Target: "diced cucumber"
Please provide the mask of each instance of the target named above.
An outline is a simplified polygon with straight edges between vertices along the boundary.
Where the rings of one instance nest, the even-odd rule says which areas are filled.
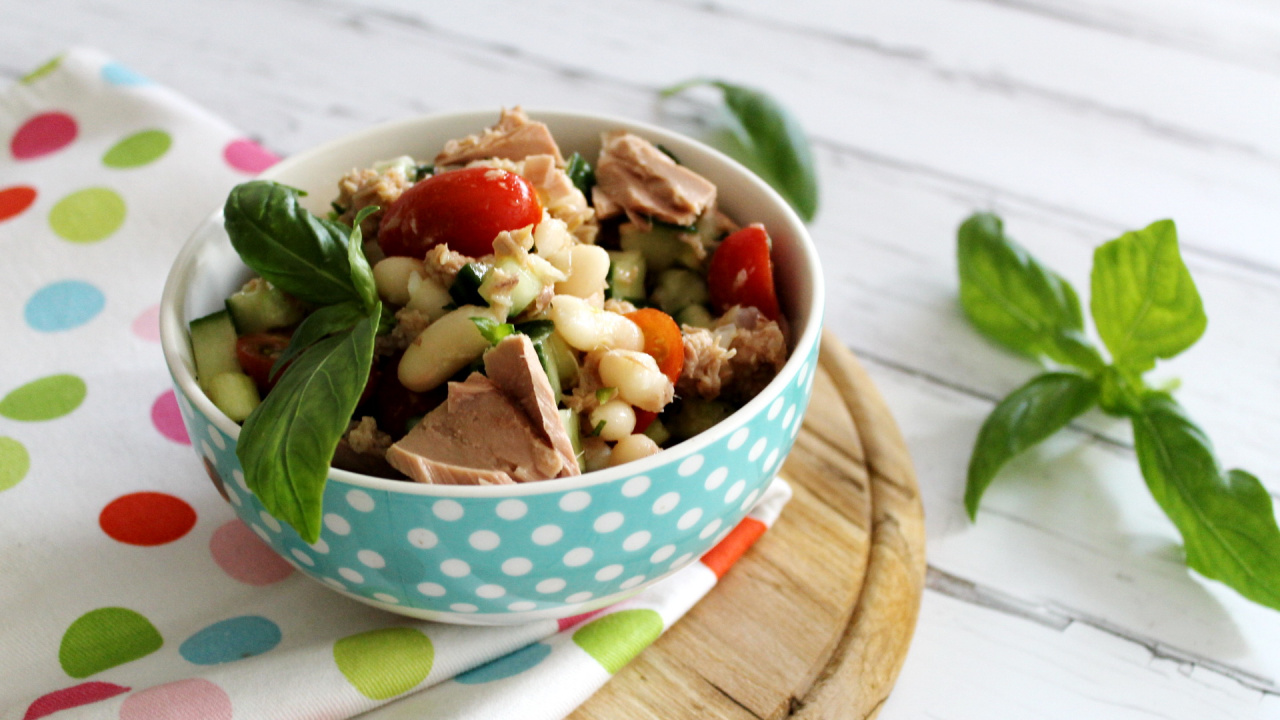
[[[657,283],[651,298],[664,312],[673,315],[690,306],[703,304],[709,301],[709,291],[706,281],[697,273],[689,269],[676,267],[666,270],[658,276]]]
[[[646,264],[643,254],[637,250],[626,250],[622,251],[609,251],[610,263],[608,280],[611,298],[633,302],[640,302],[646,299],[645,287],[646,271]]]
[[[261,402],[257,388],[253,380],[245,373],[232,371],[219,373],[211,377],[207,384],[206,392],[215,405],[231,419],[236,422],[243,422]]]
[[[479,293],[479,289],[486,273],[489,269],[488,265],[479,262],[465,264],[459,271],[449,289],[449,293],[455,305],[459,307],[467,305],[483,306],[488,304]]]
[[[531,270],[514,257],[502,257],[485,275],[477,290],[479,295],[491,306],[495,305],[496,287],[500,277],[499,272],[516,278],[516,285],[509,290],[510,306],[509,315],[514,317],[523,311],[543,290],[544,284]]]
[[[574,352],[558,333],[552,333],[544,343],[555,362],[562,385],[566,387],[574,385],[578,381],[579,363]]]
[[[704,400],[696,396],[682,399],[679,408],[674,414],[669,413],[663,417],[669,416],[666,428],[672,436],[680,440],[688,439],[714,426],[729,416],[733,411],[733,407],[724,402],[715,400]]]
[[[670,432],[660,418],[655,418],[644,431],[643,434],[653,440],[657,445],[661,446],[671,438]]]
[[[640,252],[644,258],[649,272],[661,272],[677,264],[692,268],[701,266],[693,247],[677,237],[684,230],[673,226],[654,224],[647,230],[642,230],[628,222],[619,228],[619,240],[622,250]]]
[[[208,393],[207,381],[220,373],[242,371],[236,353],[237,335],[229,313],[224,310],[193,320],[190,324],[190,336],[197,378]]]
[[[559,409],[560,418],[569,438],[574,453],[578,461],[580,471],[585,471],[585,465],[583,457],[583,450],[581,432],[581,427],[578,415],[573,409]]]
[[[292,325],[300,321],[305,313],[298,301],[262,278],[254,278],[226,300],[226,306],[236,330],[241,335],[249,334]]]
[[[700,304],[696,305],[689,305],[678,312],[674,317],[678,324],[710,329],[714,324],[715,320],[714,317],[706,306]]]

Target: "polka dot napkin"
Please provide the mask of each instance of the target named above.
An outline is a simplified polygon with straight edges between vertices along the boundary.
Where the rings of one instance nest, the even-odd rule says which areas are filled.
[[[0,96],[0,386],[0,720],[108,718],[123,720],[269,718],[561,718],[574,709],[699,600],[778,515],[791,492],[777,481],[744,522],[704,559],[627,601],[590,616],[501,628],[448,626],[408,620],[350,601],[299,575],[238,520],[204,476],[182,423],[158,344],[157,304],[168,267],[190,230],[223,200],[232,186],[275,162],[275,157],[200,107],[93,51],[75,50],[38,68]]]

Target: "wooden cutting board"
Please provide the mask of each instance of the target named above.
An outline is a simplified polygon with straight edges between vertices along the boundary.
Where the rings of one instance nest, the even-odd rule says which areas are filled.
[[[925,577],[925,531],[918,486],[903,438],[878,392],[854,355],[829,333],[824,336],[811,404],[795,447],[781,471],[796,493],[775,525],[736,565],[707,597],[571,716],[574,720],[617,720],[625,718],[772,719],[873,718],[893,687],[915,628]]]

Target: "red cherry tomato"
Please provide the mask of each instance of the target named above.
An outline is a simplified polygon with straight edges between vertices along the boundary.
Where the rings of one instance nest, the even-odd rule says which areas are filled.
[[[421,258],[429,248],[444,242],[452,250],[471,257],[478,257],[491,253],[493,241],[498,232],[514,230],[539,222],[542,216],[542,209],[533,186],[520,175],[496,168],[475,167],[445,172],[422,180],[405,191],[387,210],[379,224],[378,243],[386,255],[401,255]]]
[[[779,320],[781,315],[775,290],[769,238],[764,227],[759,224],[752,224],[728,236],[715,251],[709,264],[707,280],[711,302],[718,314],[734,305],[753,306],[771,320]]]
[[[244,373],[253,379],[261,394],[266,394],[275,384],[282,372],[273,377],[270,376],[270,371],[276,360],[286,349],[290,341],[290,336],[281,333],[267,332],[260,332],[237,337],[236,346],[237,357]]]

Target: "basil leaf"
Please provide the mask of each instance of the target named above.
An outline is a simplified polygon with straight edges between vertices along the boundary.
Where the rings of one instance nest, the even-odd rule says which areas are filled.
[[[811,221],[816,214],[819,195],[816,168],[807,136],[797,120],[785,107],[763,91],[716,80],[696,79],[664,89],[661,94],[668,97],[698,85],[710,85],[721,90],[726,105],[745,133],[743,141],[755,162],[751,164],[762,170],[762,175],[780,193],[805,221]]]
[[[981,497],[1000,469],[1009,459],[1049,437],[1095,405],[1099,394],[1099,386],[1094,380],[1074,373],[1054,372],[1040,375],[1012,393],[999,403],[985,421],[978,435],[968,468],[965,504],[971,520],[975,518]]]
[[[1178,529],[1184,541],[1187,564],[1206,577],[1223,582],[1254,602],[1280,610],[1280,532],[1274,516],[1272,500],[1258,479],[1243,470],[1232,470],[1223,475],[1208,437],[1167,393],[1153,392],[1144,397],[1142,412],[1133,418],[1135,445],[1142,474],[1154,498]]]
[[[316,217],[297,203],[301,191],[269,181],[254,181],[235,186],[224,207],[224,223],[232,244],[244,262],[257,273],[286,292],[307,302],[324,305],[360,299],[352,283],[348,258],[347,237],[349,230],[342,224]]]
[[[306,317],[294,332],[287,347],[277,358],[270,371],[270,376],[274,377],[292,360],[309,347],[325,337],[351,328],[368,314],[357,302],[347,302],[334,305],[322,306]]]
[[[355,219],[347,245],[348,262],[350,270],[351,281],[365,309],[369,310],[379,302],[376,284],[371,268],[363,252],[363,241],[361,225],[367,217],[378,210],[378,206],[367,206],[359,211]]]
[[[236,451],[244,469],[246,484],[272,515],[292,526],[305,542],[312,543],[319,538],[323,492],[334,451],[346,428],[367,382],[372,360],[376,321],[381,312],[380,305],[348,330],[322,339],[304,350],[282,375],[276,386],[245,420]]]
[[[1017,352],[1036,357],[1045,356],[1093,373],[1105,365],[1099,353],[1083,335],[1083,316],[1077,295],[1070,283],[1039,262],[1022,247],[1004,234],[1002,221],[998,216],[988,213],[975,213],[963,222],[958,231],[957,256],[962,307],[973,324],[988,337]]]
[[[1175,225],[1170,219],[1154,222],[1143,230],[1130,232],[1095,249],[1091,283],[1091,311],[1100,335],[1117,365],[1141,373],[1154,367],[1156,358],[1171,358],[1194,344],[1205,331],[1207,320],[1200,297],[1190,274],[1180,256]]]

